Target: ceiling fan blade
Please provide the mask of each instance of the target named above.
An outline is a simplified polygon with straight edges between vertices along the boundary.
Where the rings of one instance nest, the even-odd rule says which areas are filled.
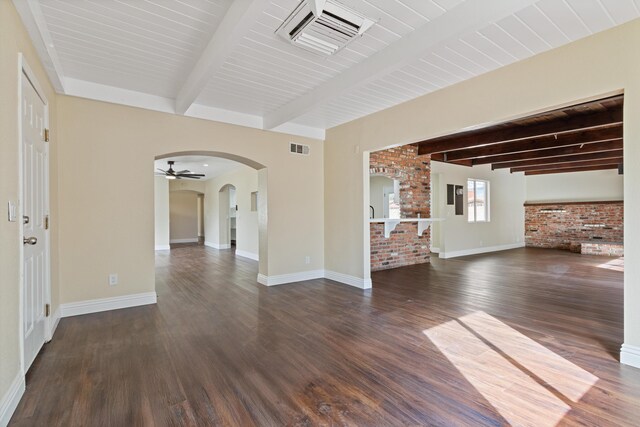
[[[188,170],[181,170],[183,171],[175,172],[177,174],[183,174],[191,172]]]
[[[168,172],[159,168],[157,168],[158,170],[166,174]]]
[[[202,179],[198,176],[184,175],[183,175],[181,175],[178,179],[184,178],[189,179],[199,179],[197,180]]]
[[[185,174],[178,174],[181,176],[198,177],[203,177],[206,175],[202,174],[196,174],[189,173]]]

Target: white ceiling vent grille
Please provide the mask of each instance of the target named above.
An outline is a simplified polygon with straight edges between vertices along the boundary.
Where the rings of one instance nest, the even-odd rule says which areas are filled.
[[[329,0],[303,0],[276,31],[278,35],[294,45],[317,54],[328,55],[334,54],[344,47],[357,37],[361,35],[374,24],[374,21],[336,2]]]
[[[298,144],[294,143],[290,143],[290,153],[295,154],[305,155],[309,155],[310,153],[310,147],[307,145]]]

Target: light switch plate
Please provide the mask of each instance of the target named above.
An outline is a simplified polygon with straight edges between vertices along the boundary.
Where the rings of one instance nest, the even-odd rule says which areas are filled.
[[[8,221],[11,222],[16,222],[17,218],[17,207],[15,203],[9,200],[8,205]]]

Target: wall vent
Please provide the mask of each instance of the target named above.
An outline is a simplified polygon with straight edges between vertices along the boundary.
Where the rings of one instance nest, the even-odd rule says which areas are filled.
[[[333,55],[361,35],[373,25],[374,21],[332,0],[303,0],[276,31],[278,35],[294,45],[314,53],[324,55]]]
[[[309,155],[310,153],[310,147],[307,145],[298,144],[294,143],[290,143],[290,153],[295,154],[305,155]]]

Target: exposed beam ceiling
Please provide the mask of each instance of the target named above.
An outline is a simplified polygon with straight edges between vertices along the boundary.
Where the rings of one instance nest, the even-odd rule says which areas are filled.
[[[608,151],[585,154],[570,155],[564,156],[542,158],[520,161],[497,163],[492,164],[492,169],[515,168],[530,166],[548,165],[571,162],[618,158],[623,157],[623,150],[611,150],[613,151]]]
[[[579,167],[600,166],[605,165],[620,164],[624,162],[622,157],[617,158],[613,158],[597,160],[585,161],[579,161],[562,163],[541,165],[535,166],[528,166],[513,168],[509,169],[511,173],[522,172],[535,171],[548,170],[552,169],[556,170],[563,169]]]
[[[266,129],[271,129],[294,119],[339,97],[349,90],[365,85],[399,69],[446,41],[482,27],[488,22],[495,22],[533,4],[535,0],[469,0],[462,3],[447,13],[435,19],[343,72],[337,76],[321,84],[312,90],[265,116],[264,125]]]
[[[417,143],[419,154],[429,154],[432,160],[468,166],[492,164],[492,169],[510,168],[512,172],[572,169],[579,167],[599,167],[604,165],[621,164],[623,155],[623,96],[619,95],[547,112],[479,129],[441,137]]]
[[[533,171],[525,172],[525,175],[537,175],[552,174],[561,173],[582,172],[602,170],[606,170],[619,169],[619,164],[612,164],[610,165],[582,167],[562,169],[554,169],[538,171]]]
[[[211,78],[223,65],[227,59],[257,20],[259,16],[270,2],[267,0],[234,0],[221,23],[206,47],[179,91],[175,103],[176,114],[185,114],[201,93]]]
[[[578,146],[563,147],[555,149],[547,149],[530,152],[526,152],[487,157],[473,160],[473,165],[507,162],[519,160],[524,160],[571,155],[617,150],[623,149],[623,140],[615,140],[598,143],[586,144],[582,147]]]
[[[556,135],[537,137],[499,144],[495,144],[479,147],[442,153],[443,160],[449,162],[457,160],[470,159],[481,157],[520,152],[532,151],[549,148],[559,148],[565,146],[579,145],[623,138],[623,130],[622,125],[616,125],[612,127],[583,130]]]
[[[519,124],[520,120],[513,122],[517,123],[509,127],[503,124],[481,129],[436,138],[419,143],[419,155],[438,153],[512,141],[559,134],[603,127],[617,126],[622,124],[623,112],[621,104],[612,108],[585,114],[579,114],[529,125]],[[546,115],[546,114],[526,118],[527,121],[533,121]]]

